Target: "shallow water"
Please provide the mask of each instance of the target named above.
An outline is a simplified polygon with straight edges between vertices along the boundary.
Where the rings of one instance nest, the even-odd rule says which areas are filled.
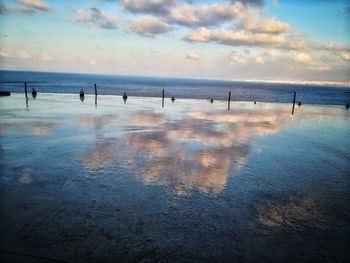
[[[291,116],[291,104],[233,102],[229,112],[225,103],[216,101],[212,105],[206,100],[166,100],[162,109],[160,99],[132,97],[124,104],[121,97],[99,96],[96,108],[93,96],[86,96],[83,104],[75,94],[39,94],[35,101],[30,97],[27,106],[22,93],[0,98],[0,175],[1,253],[18,253],[73,262],[160,261],[175,261],[298,262],[303,261],[326,262],[341,262],[347,260],[350,240],[349,182],[350,170],[350,112],[339,106],[300,106]]]

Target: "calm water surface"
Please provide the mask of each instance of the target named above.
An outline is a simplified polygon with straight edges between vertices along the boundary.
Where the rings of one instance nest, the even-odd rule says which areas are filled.
[[[212,105],[206,100],[166,100],[165,108],[161,108],[161,100],[156,98],[130,97],[125,105],[120,97],[100,96],[96,108],[93,96],[86,96],[83,104],[75,94],[40,94],[34,101],[31,97],[27,107],[22,93],[0,98],[0,238],[0,250],[74,262],[162,261],[271,262],[344,262],[348,259],[350,228],[349,190],[350,162],[350,112],[339,106],[300,106],[291,116],[291,104],[234,102],[228,112],[224,102],[216,101]]]
[[[271,102],[290,103],[293,99],[293,91],[297,92],[297,102],[300,101],[304,104],[345,105],[350,102],[350,87],[345,87],[306,85],[269,83],[215,80],[187,79],[128,76],[99,75],[87,74],[51,73],[40,72],[6,71],[0,71],[0,91],[5,90],[24,94],[24,82],[27,82],[29,92],[33,87],[40,93],[71,93],[78,94],[81,88],[88,94],[94,94],[94,83],[97,83],[98,94],[109,95],[121,95],[125,92],[129,95],[133,96],[150,97],[161,97],[164,88],[166,97],[201,99],[227,100],[229,91],[233,92],[231,98],[234,101],[248,101]]]

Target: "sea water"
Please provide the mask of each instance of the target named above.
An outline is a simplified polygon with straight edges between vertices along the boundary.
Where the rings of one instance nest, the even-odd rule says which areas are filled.
[[[90,94],[94,94],[94,84],[97,84],[98,94],[111,95],[121,95],[125,92],[129,95],[133,96],[148,97],[161,97],[164,88],[166,97],[205,99],[206,100],[227,100],[229,91],[232,91],[231,100],[236,101],[284,102],[289,102],[293,101],[293,92],[297,92],[297,101],[308,104],[344,105],[350,102],[350,89],[342,87],[309,85],[267,83],[213,80],[189,79],[147,77],[82,74],[53,73],[8,71],[0,71],[0,90],[6,90],[19,93],[24,93],[24,82],[28,82],[28,91],[34,88],[40,93],[79,93],[80,89],[84,89],[85,93]]]

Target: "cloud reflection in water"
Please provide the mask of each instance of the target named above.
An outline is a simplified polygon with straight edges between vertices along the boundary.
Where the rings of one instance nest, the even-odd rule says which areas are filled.
[[[290,115],[290,107],[286,105],[275,105],[271,108],[267,105],[252,110],[240,109],[233,109],[232,111],[198,112],[197,111],[184,113],[181,119],[173,120],[170,115],[156,113],[151,111],[139,111],[125,114],[123,123],[118,123],[121,130],[115,138],[108,138],[101,136],[96,136],[95,145],[88,153],[85,160],[86,168],[94,172],[115,165],[123,166],[146,184],[156,184],[164,186],[176,195],[184,195],[193,190],[197,190],[203,193],[219,193],[225,188],[229,176],[234,174],[243,166],[250,151],[252,140],[257,136],[263,136],[277,132],[291,124],[294,120]],[[300,118],[317,118],[313,115],[300,113]]]

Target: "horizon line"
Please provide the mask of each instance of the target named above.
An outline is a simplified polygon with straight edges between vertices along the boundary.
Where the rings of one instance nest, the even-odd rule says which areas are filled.
[[[322,86],[333,85],[341,87],[350,87],[350,80],[344,81],[331,81],[323,80],[325,81],[317,80],[291,80],[285,79],[287,80],[275,79],[229,79],[211,78],[189,77],[175,77],[171,76],[149,75],[136,75],[128,74],[106,73],[77,72],[55,71],[36,70],[34,69],[29,70],[23,69],[1,69],[0,67],[0,71],[21,72],[44,73],[68,74],[85,75],[109,76],[122,77],[131,77],[154,78],[162,79],[197,80],[215,81],[232,82],[242,82],[263,83],[286,84],[311,85],[318,85]]]

